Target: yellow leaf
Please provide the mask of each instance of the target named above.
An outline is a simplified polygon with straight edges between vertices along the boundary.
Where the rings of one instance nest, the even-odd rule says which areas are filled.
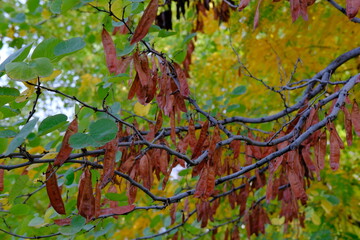
[[[148,113],[150,109],[150,104],[143,106],[145,105],[143,105],[138,102],[136,102],[136,104],[134,106],[134,111],[136,115],[141,116],[146,116]]]
[[[31,95],[35,92],[35,89],[33,85],[32,87],[28,88],[20,94],[20,96],[15,99],[15,102],[20,103],[25,101],[29,99]]]
[[[280,218],[273,218],[271,219],[271,223],[274,225],[283,225],[285,221],[285,217],[283,216]]]
[[[333,208],[332,204],[328,201],[326,200],[322,200],[321,203],[322,208],[325,210],[326,214],[330,214],[331,213]]]
[[[52,74],[50,76],[42,78],[41,79],[42,82],[49,81],[54,79],[59,75],[60,75],[62,71],[60,70],[54,70]]]
[[[41,146],[37,146],[37,147],[32,148],[29,150],[27,151],[31,154],[38,153],[43,153],[45,150],[46,152],[45,148]]]
[[[56,157],[58,153],[56,152],[51,152],[46,154],[41,158],[40,159],[40,160],[53,159]]]
[[[321,224],[321,220],[319,215],[315,212],[314,212],[311,217],[312,221],[315,225],[320,225]]]

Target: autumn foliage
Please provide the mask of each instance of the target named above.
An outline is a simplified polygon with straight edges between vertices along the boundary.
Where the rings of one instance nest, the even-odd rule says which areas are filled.
[[[271,43],[274,33],[265,39],[261,30],[263,7],[266,14],[283,11],[278,0],[266,9],[262,0],[220,1],[211,0],[197,1],[115,1],[77,1],[74,5],[50,3],[50,10],[55,20],[67,11],[91,12],[91,16],[103,13],[104,21],[88,24],[86,31],[96,30],[96,37],[86,39],[94,44],[94,48],[86,51],[104,54],[104,59],[88,68],[64,63],[57,65],[64,75],[72,77],[73,72],[82,72],[77,88],[61,86],[54,80],[61,72],[53,68],[61,59],[84,48],[86,43],[80,37],[64,41],[54,37],[44,40],[30,51],[31,45],[25,46],[9,57],[0,67],[10,82],[16,80],[25,83],[26,90],[20,94],[16,86],[0,88],[1,102],[8,107],[18,106],[23,119],[18,130],[1,128],[0,135],[6,137],[0,168],[0,191],[8,192],[9,206],[3,212],[18,214],[15,207],[17,198],[27,197],[23,205],[37,192],[45,188],[49,206],[36,206],[38,212],[47,211],[42,224],[28,223],[38,229],[52,226],[46,235],[36,233],[38,238],[62,235],[99,237],[99,232],[113,239],[150,238],[169,235],[173,239],[188,239],[190,235],[198,238],[211,233],[213,239],[237,239],[268,234],[267,230],[281,224],[284,238],[294,237],[297,229],[307,229],[310,213],[305,210],[324,190],[328,176],[342,171],[343,151],[359,144],[360,128],[360,112],[358,104],[359,64],[350,62],[360,57],[360,47],[339,53],[333,58],[321,59],[324,63],[297,78],[299,59],[290,67],[282,62],[281,55]],[[258,47],[268,44],[276,57],[279,70],[270,69],[253,73],[241,59],[248,53],[238,49],[232,38],[248,41],[247,34],[257,34],[254,41],[266,39]],[[74,104],[75,111],[69,124],[64,113],[48,116],[38,125],[35,114],[44,94],[59,96]],[[316,1],[290,0],[288,21],[295,23],[313,18],[310,12]],[[333,1],[328,2],[342,12],[343,21],[356,25],[360,0],[347,0],[345,10]],[[8,184],[21,184],[24,178],[39,179],[41,186],[36,191],[26,195]],[[24,238],[30,234],[5,230],[0,225],[0,232]],[[7,177],[5,170],[23,169],[14,177]],[[323,182],[318,195],[312,195],[311,188]],[[280,75],[280,81],[273,80],[277,75],[266,76],[271,70]],[[210,48],[216,55],[216,60],[206,55]],[[251,10],[251,17],[244,20],[240,16]],[[182,38],[165,41],[176,34],[175,29]],[[182,50],[171,50],[179,41]],[[100,71],[91,77],[90,68]],[[241,31],[240,24],[251,26]],[[277,37],[282,40],[286,34],[279,33]],[[268,52],[263,51],[264,59],[269,58]],[[156,224],[161,219],[164,214],[164,224]],[[291,39],[302,38],[297,35],[291,34]],[[261,65],[255,58],[255,69]],[[233,97],[237,103],[229,105]],[[297,45],[288,40],[287,45]],[[241,98],[246,93],[251,97]],[[91,54],[86,59],[92,61]]]

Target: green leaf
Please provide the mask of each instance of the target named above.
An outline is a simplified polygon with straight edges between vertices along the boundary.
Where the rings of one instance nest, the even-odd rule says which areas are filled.
[[[49,58],[52,62],[60,60],[62,58],[57,57],[54,52],[54,50],[55,46],[62,42],[60,39],[54,38],[48,38],[50,39],[46,39],[39,44],[34,50],[34,51],[31,56],[32,59],[43,57]]]
[[[55,14],[60,14],[61,12],[61,10],[62,0],[54,0],[53,2],[52,0],[50,7],[50,11]]]
[[[37,77],[45,77],[50,76],[53,72],[53,66],[48,58],[43,57],[41,58],[37,58],[31,61],[30,60],[29,66],[34,69],[34,73],[35,72]]]
[[[31,132],[34,128],[38,120],[38,118],[33,118],[35,119],[31,120],[25,125],[11,142],[8,147],[7,151],[6,151],[5,155],[7,155],[11,153],[24,142],[26,138]]]
[[[132,52],[134,49],[136,45],[135,44],[133,45],[129,45],[131,44],[127,43],[122,51],[118,52],[117,55],[118,56],[124,56]]]
[[[4,131],[0,131],[0,138],[10,138],[15,137],[17,133],[15,131],[9,130],[2,130]]]
[[[62,13],[64,13],[69,10],[71,9],[79,3],[80,3],[80,0],[63,0],[63,2],[61,8]]]
[[[71,168],[67,170],[65,174],[65,185],[69,186],[70,185],[74,182],[74,177],[75,177],[73,168]]]
[[[0,138],[0,154],[1,154],[7,149],[8,143],[8,139],[6,138]]]
[[[237,111],[238,112],[244,112],[246,109],[244,105],[240,104],[232,104],[234,105],[229,105],[226,110],[227,110],[227,112]]]
[[[41,123],[38,130],[38,133],[40,136],[48,133],[60,128],[61,127],[67,123],[67,116],[63,114],[56,114],[56,115],[45,118]]]
[[[96,141],[104,143],[108,142],[113,139],[114,139],[118,131],[118,128],[116,124],[113,120],[107,119],[101,119],[97,121],[90,124],[89,129],[89,133]]]
[[[29,205],[25,204],[16,204],[12,206],[10,210],[10,213],[18,216],[25,215],[26,215],[30,212],[30,208]]]
[[[4,87],[0,87],[0,106],[2,106],[12,101],[18,96],[20,95],[20,91],[14,88]]]
[[[35,217],[29,222],[28,226],[33,227],[42,227],[40,226],[44,224],[44,219],[40,217],[37,216]]]
[[[78,37],[63,41],[56,45],[54,49],[54,54],[57,56],[63,56],[68,55],[84,48],[86,44],[82,38],[81,37]]]
[[[25,189],[24,186],[27,186],[29,178],[27,175],[18,175],[16,179],[12,186],[12,187],[9,193],[9,197],[8,201],[11,205],[13,203],[14,199],[20,195]]]
[[[75,149],[79,149],[84,148],[89,146],[93,146],[96,147],[100,146],[93,138],[93,137],[87,134],[81,133],[76,133],[70,137],[69,142],[70,146]]]
[[[21,62],[11,62],[13,63],[8,63],[5,67],[6,74],[11,78],[15,80],[26,81],[34,79],[37,76],[36,73],[33,68],[30,67],[27,63]]]
[[[187,52],[187,51],[183,49],[181,50],[176,51],[173,58],[176,62],[180,64],[181,63],[183,62],[186,56]]]
[[[30,13],[35,12],[39,5],[40,0],[28,0],[27,2],[27,6]]]
[[[158,34],[158,37],[163,38],[174,35],[176,35],[176,32],[173,32],[167,31],[163,29],[161,29]]]
[[[81,231],[81,229],[86,223],[86,219],[83,217],[79,215],[75,216],[71,221],[71,225],[70,226],[74,228],[79,228]]]
[[[76,227],[68,226],[64,226],[66,227],[61,227],[60,226],[59,231],[62,235],[69,236],[73,235],[77,233],[82,229],[80,227],[80,229]]]
[[[13,108],[6,106],[4,106],[0,108],[0,112],[1,114],[0,118],[7,118],[15,116],[21,113],[20,112],[18,109],[11,109]]]
[[[26,45],[20,49],[10,55],[6,60],[1,63],[0,68],[0,76],[2,76],[5,69],[6,64],[10,63],[14,61],[15,62],[20,62],[24,60],[27,57],[32,45],[32,43],[31,43],[27,45]]]
[[[150,228],[152,228],[156,227],[157,224],[161,222],[162,222],[163,215],[159,214],[160,215],[156,215],[151,221],[150,224]]]
[[[107,193],[106,192],[105,197],[108,199],[112,201],[127,201],[128,199],[125,193],[120,194],[118,193]]]
[[[245,93],[246,91],[246,86],[239,86],[235,88],[232,92],[233,95],[241,95]]]

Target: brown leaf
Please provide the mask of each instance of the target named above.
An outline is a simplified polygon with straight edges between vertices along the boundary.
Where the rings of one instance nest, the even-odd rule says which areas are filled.
[[[341,106],[343,107],[341,108],[344,113],[344,122],[346,134],[346,137],[347,145],[350,146],[352,145],[353,134],[352,131],[352,124],[350,112],[348,110],[345,106]]]
[[[177,203],[173,203],[171,206],[170,211],[171,225],[175,223],[176,219],[176,213],[177,205],[178,205]]]
[[[170,126],[171,128],[170,137],[175,146],[177,145],[176,142],[176,128],[175,123],[176,125],[175,118],[175,113],[173,110],[170,114]]]
[[[158,6],[158,0],[151,0],[149,4],[145,10],[135,30],[132,38],[130,42],[131,45],[138,42],[144,38],[148,32],[152,24],[156,18]]]
[[[262,2],[262,0],[259,0],[257,6],[254,19],[253,28],[254,29],[256,29],[258,25],[259,21],[260,11],[259,13],[260,9],[260,6]]]
[[[156,121],[155,126],[155,133],[156,133],[160,130],[163,123],[163,119],[162,112],[163,111],[159,110]]]
[[[57,182],[57,179],[55,171],[52,165],[49,163],[46,173],[46,188],[47,192],[50,202],[51,205],[57,213],[62,214],[66,214],[65,209],[65,207],[63,201],[61,197],[61,192]]]
[[[307,167],[310,171],[316,171],[316,167],[312,161],[310,151],[310,145],[306,145],[305,147],[301,149],[301,154]]]
[[[203,125],[201,130],[200,135],[194,150],[191,158],[193,159],[198,157],[200,155],[203,145],[204,144],[208,134],[209,122],[210,121],[206,121]]]
[[[354,128],[355,132],[359,137],[360,135],[360,112],[358,104],[354,98],[354,101],[351,114],[351,118],[352,124]]]
[[[323,169],[324,167],[326,152],[327,140],[326,131],[324,131],[320,134],[319,139],[319,140],[315,142],[315,147],[314,145],[315,151],[316,160],[319,170]]]
[[[125,24],[121,26],[118,26],[114,27],[112,34],[112,35],[121,34],[119,35],[127,34],[129,31]],[[128,22],[127,23],[128,25]]]
[[[98,217],[100,215],[101,201],[101,188],[99,182],[96,183],[95,194],[95,217]]]
[[[115,75],[120,64],[120,62],[117,58],[116,53],[116,48],[114,43],[110,35],[106,30],[107,29],[103,28],[101,36],[102,38],[102,43],[104,48],[106,60],[107,67],[110,73]]]
[[[128,99],[131,100],[133,98],[140,88],[141,87],[139,77],[137,73],[133,81],[128,94]]]
[[[71,153],[73,148],[69,146],[69,140],[72,135],[78,132],[78,122],[76,117],[70,124],[67,129],[66,131],[63,139],[61,148],[55,159],[54,164],[54,166],[61,166],[69,157]]]
[[[102,209],[100,211],[100,217],[103,217],[111,215],[123,215],[128,213],[134,210],[135,209],[135,205],[129,205],[125,206],[120,206],[112,208],[108,208]]]
[[[231,237],[231,240],[240,240],[240,235],[239,230],[237,226],[234,226]]]
[[[0,191],[3,191],[4,189],[4,169],[0,169]]]
[[[118,138],[116,138],[111,141],[105,144],[105,151],[103,165],[103,174],[101,178],[101,182],[100,187],[103,188],[111,181],[114,175],[115,165],[116,155],[118,148]]]
[[[142,156],[139,162],[139,173],[140,177],[143,181],[143,184],[145,188],[150,189],[153,181],[152,172],[152,166],[149,159],[147,154],[146,154]]]
[[[70,224],[72,220],[71,218],[67,218],[63,219],[55,219],[54,222],[56,225],[61,226],[65,226],[70,225]]]
[[[189,85],[188,87],[187,79],[186,75],[183,69],[181,69],[180,65],[179,65],[176,63],[174,63],[174,66],[178,77],[180,88],[180,94],[184,97],[188,97],[190,94]]]
[[[357,14],[360,8],[360,1],[358,0],[346,0],[346,13],[349,18],[350,19],[354,18]]]
[[[296,198],[306,202],[307,199],[307,195],[305,191],[303,181],[303,177],[298,166],[299,157],[299,153],[295,151],[292,151],[291,154],[287,162],[286,169],[287,176],[290,183],[291,188]]]
[[[273,174],[270,173],[269,175],[266,191],[266,202],[269,203],[270,201],[271,199],[272,201],[273,191]]]
[[[333,124],[329,126],[330,134],[330,166],[332,170],[336,170],[339,168],[340,154],[340,144],[337,138],[337,133],[335,128]]]
[[[138,73],[140,82],[142,87],[145,88],[149,85],[150,71],[148,59],[146,55],[147,54],[139,54],[139,52],[137,50],[134,54],[134,66],[137,73]],[[146,89],[143,90],[146,91]]]
[[[79,186],[79,190],[77,202],[78,210],[80,215],[87,219],[87,221],[91,220],[95,215],[95,198],[93,194],[91,175],[90,169],[86,168],[82,175],[80,179]]]
[[[206,200],[213,194],[215,186],[215,170],[213,166],[205,165],[201,171],[200,179],[199,179],[195,188],[194,198],[195,197],[203,199],[201,200]]]
[[[249,5],[250,1],[251,0],[241,0],[240,4],[238,8],[238,11],[240,11],[244,9],[245,7]]]

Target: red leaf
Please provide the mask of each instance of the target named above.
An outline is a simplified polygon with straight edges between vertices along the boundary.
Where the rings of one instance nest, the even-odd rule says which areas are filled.
[[[170,135],[171,139],[175,146],[176,144],[177,146],[176,141],[176,133],[175,118],[175,113],[173,110],[170,114],[170,124],[171,130]]]
[[[303,177],[298,166],[299,156],[298,152],[294,151],[292,151],[287,162],[286,169],[287,176],[290,183],[291,188],[296,198],[305,201],[307,200],[307,196],[304,187],[303,181]]]
[[[189,86],[188,85],[186,75],[185,73],[177,63],[174,63],[174,66],[178,77],[180,88],[180,94],[185,97],[188,97],[190,94]]]
[[[203,125],[201,131],[200,136],[198,140],[192,155],[192,159],[196,158],[200,155],[202,148],[203,144],[204,144],[207,137],[209,125],[209,121],[206,121]]]
[[[71,218],[67,218],[63,219],[55,219],[54,222],[56,224],[59,226],[65,226],[70,225],[70,224],[72,220]]]
[[[155,133],[156,133],[160,130],[163,123],[162,111],[160,110],[159,109],[159,113],[158,113],[155,125]]]
[[[177,203],[173,203],[171,206],[170,210],[171,224],[171,225],[175,223],[176,219],[176,213],[177,205],[178,205]]]
[[[359,107],[355,99],[354,101],[351,114],[351,120],[355,131],[358,136],[360,136],[360,112]]]
[[[339,141],[339,137],[334,125],[333,122],[329,122],[327,126],[330,132],[330,166],[332,170],[337,170],[339,167],[340,155],[340,151],[341,145]]]
[[[234,228],[232,232],[231,239],[232,240],[240,240],[240,234],[237,226],[234,226]]]
[[[259,17],[260,13],[259,13],[261,2],[262,4],[262,0],[259,0],[257,6],[254,19],[253,28],[254,29],[256,29],[258,25],[259,21]]]
[[[358,0],[346,0],[346,13],[349,18],[350,19],[354,18],[357,14],[359,10],[360,6],[360,1]]]
[[[344,122],[346,134],[347,145],[350,146],[352,145],[353,134],[352,131],[352,124],[350,112],[348,110],[345,106],[342,106],[341,110],[342,109],[344,113]]]
[[[107,29],[103,28],[101,36],[102,38],[102,43],[105,51],[106,61],[107,67],[110,73],[115,74],[116,74],[118,68],[120,64],[120,62],[117,58],[116,53],[116,48],[114,43],[110,35],[106,30]]]
[[[132,38],[130,42],[131,45],[138,42],[144,38],[148,32],[152,24],[156,18],[158,6],[158,0],[151,0],[149,4],[145,10],[136,28]]]
[[[208,199],[214,192],[215,184],[215,170],[213,166],[205,165],[202,170],[201,172],[200,179],[199,179],[195,189],[194,197],[200,198],[204,200]]]
[[[292,21],[294,22],[300,15],[302,16],[304,20],[306,20],[308,19],[307,10],[307,1],[305,0],[290,0],[291,11],[292,17]]]
[[[99,182],[97,182],[95,190],[95,217],[98,217],[100,215],[101,201],[101,188]]]
[[[153,181],[152,172],[152,166],[147,155],[148,154],[146,154],[142,156],[139,163],[139,174],[142,180],[143,180],[143,184],[145,188],[150,189]]]
[[[240,11],[244,9],[245,7],[249,5],[250,1],[251,0],[241,0],[240,4],[238,8],[238,11]]]
[[[111,181],[114,175],[115,166],[116,154],[118,149],[117,142],[118,144],[118,139],[116,138],[111,141],[105,144],[105,151],[103,165],[103,175],[102,175],[100,187],[103,188]]]
[[[3,191],[4,189],[4,169],[0,169],[0,191]]]
[[[138,51],[134,53],[134,65],[135,69],[139,76],[139,78],[141,85],[143,88],[147,88],[149,80],[150,75],[150,71],[148,59],[146,55],[147,54],[139,54],[139,52]]]
[[[127,34],[129,31],[127,27],[126,28],[125,24],[121,26],[118,26],[114,27],[112,34],[112,35],[116,35],[117,33],[121,35],[123,34]],[[128,25],[128,22],[127,23]]]
[[[270,201],[271,199],[272,201],[273,191],[273,174],[270,173],[269,175],[268,182],[266,190],[266,202],[269,203]]]
[[[140,88],[141,87],[139,77],[137,73],[130,88],[128,95],[128,99],[131,100],[133,98]]]
[[[48,196],[50,200],[51,205],[57,213],[62,214],[66,214],[64,205],[63,201],[61,197],[61,192],[57,182],[57,179],[55,171],[52,165],[50,164],[49,163],[46,173],[46,188]]]
[[[319,140],[315,142],[315,152],[316,160],[318,167],[320,170],[324,168],[324,165],[326,153],[327,140],[326,131],[324,131],[320,134],[319,139]]]
[[[93,194],[92,184],[91,179],[91,173],[90,171],[87,167],[86,169],[82,174],[79,185],[79,190],[77,202],[78,210],[80,215],[87,219],[88,221],[92,219],[95,215],[95,198]]]
[[[112,208],[108,208],[102,209],[100,211],[100,217],[103,217],[111,215],[123,215],[128,213],[134,210],[135,206],[136,205],[129,205],[125,206],[120,206]]]
[[[55,159],[54,164],[54,166],[61,166],[69,157],[72,151],[72,147],[70,147],[69,142],[70,137],[74,134],[78,132],[78,125],[77,118],[75,118],[70,124],[66,131],[66,132],[63,139],[61,148]]]

